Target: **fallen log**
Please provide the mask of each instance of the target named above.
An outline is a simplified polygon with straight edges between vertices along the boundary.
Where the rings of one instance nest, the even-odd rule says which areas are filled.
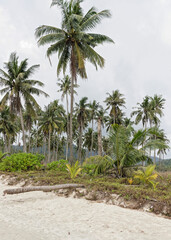
[[[80,188],[84,187],[84,185],[80,184],[60,184],[62,185],[46,186],[40,186],[26,187],[22,187],[14,189],[8,189],[3,191],[3,193],[4,195],[9,194],[16,194],[28,192],[34,191],[38,191],[49,192],[54,190],[63,189]]]

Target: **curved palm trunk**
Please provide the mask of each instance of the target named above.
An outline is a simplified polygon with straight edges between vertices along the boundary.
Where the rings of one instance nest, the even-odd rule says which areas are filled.
[[[72,74],[71,81],[71,103],[70,120],[70,157],[69,161],[71,165],[73,162],[73,137],[72,124],[73,110],[74,94],[74,81],[76,81],[76,64],[74,50],[74,42],[72,45],[71,62],[71,76]]]
[[[102,156],[102,139],[101,126],[101,121],[102,120],[98,119],[98,155],[101,156]]]
[[[23,112],[22,114],[21,103],[20,105],[20,112],[19,110],[20,116],[21,125],[23,136],[23,152],[27,153],[25,152],[27,152],[26,145],[25,131],[24,125]]]
[[[93,139],[94,141],[93,137],[93,133],[94,131],[93,130],[94,126],[94,122],[92,118],[92,133],[91,146],[91,154],[93,157]]]
[[[68,113],[69,115],[68,107],[69,109],[68,98],[68,94],[66,94],[66,98],[67,108],[67,138],[66,151],[66,160],[68,160],[68,152],[69,138],[69,118]]]

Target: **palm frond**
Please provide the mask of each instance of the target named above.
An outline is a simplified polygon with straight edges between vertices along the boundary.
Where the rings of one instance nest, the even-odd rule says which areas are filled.
[[[111,14],[109,10],[104,10],[98,13],[94,14],[84,21],[81,26],[81,30],[84,31],[89,30],[95,28],[97,24],[101,23],[101,20],[104,18],[110,18],[111,16]]]

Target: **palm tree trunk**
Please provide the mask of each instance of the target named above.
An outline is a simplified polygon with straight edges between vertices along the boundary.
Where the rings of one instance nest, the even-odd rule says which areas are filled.
[[[68,152],[69,138],[69,117],[68,113],[69,115],[68,107],[69,109],[68,98],[68,94],[66,94],[66,98],[67,108],[67,138],[66,151],[66,160],[68,160]]]
[[[20,114],[20,118],[22,130],[23,136],[23,152],[27,153],[25,152],[27,152],[26,145],[25,133],[24,124],[23,113],[22,112],[21,103],[20,106],[20,112],[19,110]]]
[[[71,67],[71,102],[70,119],[70,157],[69,161],[71,165],[73,162],[73,135],[72,124],[73,110],[74,94],[74,81],[76,81],[76,65],[74,49],[74,42],[72,45],[71,60],[71,64],[70,69]]]
[[[154,149],[154,165],[156,165],[156,149]],[[155,141],[156,139],[156,134],[155,136]]]
[[[101,127],[101,121],[102,120],[98,119],[98,155],[101,156],[102,156],[102,140]]]
[[[11,153],[11,136],[9,134],[8,143],[8,152]]]
[[[31,129],[29,127],[28,135],[28,139],[29,137],[28,142],[28,150],[30,154],[30,145],[31,147],[30,140],[30,133]]]
[[[56,160],[58,160],[58,153],[59,145],[59,141],[57,141],[56,150]]]
[[[53,141],[53,161],[55,161],[55,148],[56,140],[55,142],[56,138],[55,140],[55,134],[54,132]]]
[[[91,156],[93,156],[93,139],[94,141],[93,137],[93,134],[94,122],[92,118],[92,133],[91,146]]]
[[[7,137],[5,133],[4,135],[4,145],[5,143],[4,148],[4,152],[7,152],[8,151],[7,142]]]
[[[48,162],[50,162],[51,151],[50,151],[51,137],[51,131],[49,130],[48,143]]]
[[[82,153],[81,155],[82,151],[82,128],[83,130],[82,126],[82,122],[81,120],[80,127],[80,131],[79,140],[79,144],[78,157],[79,161],[82,162]]]
[[[44,144],[42,145],[44,145],[43,149],[43,153],[45,158],[45,164],[47,162],[46,157],[46,151],[47,147],[46,138],[44,135]]]

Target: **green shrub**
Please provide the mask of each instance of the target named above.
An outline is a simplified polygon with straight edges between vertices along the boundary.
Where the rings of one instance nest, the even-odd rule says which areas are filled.
[[[93,174],[94,176],[94,172],[97,165],[95,164],[85,164],[84,163],[82,172],[88,174],[92,176]]]
[[[67,169],[66,164],[69,162],[66,160],[62,159],[58,161],[54,161],[52,162],[47,164],[47,169],[50,170],[55,170],[66,171]]]
[[[93,174],[95,175],[102,174],[106,174],[108,170],[114,168],[114,160],[110,157],[106,155],[107,156],[93,156],[89,158],[86,159],[83,166],[85,171],[87,170],[87,173],[91,175]]]
[[[156,190],[156,188],[158,184],[158,182],[155,182],[155,181],[159,175],[155,170],[156,166],[157,165],[151,165],[147,166],[144,170],[140,170],[136,171],[134,177],[135,179],[139,179],[141,183],[149,185],[152,185],[154,190]]]
[[[70,174],[70,176],[72,180],[76,178],[78,174],[82,171],[82,168],[80,168],[79,163],[79,161],[77,161],[74,165],[68,164],[66,164],[67,169]]]
[[[43,161],[44,157],[44,155],[27,153],[19,153],[15,154],[12,154],[12,155],[5,158],[4,158],[0,164],[0,170],[3,171],[13,172],[20,171],[38,170],[41,169],[42,165],[41,162]]]

